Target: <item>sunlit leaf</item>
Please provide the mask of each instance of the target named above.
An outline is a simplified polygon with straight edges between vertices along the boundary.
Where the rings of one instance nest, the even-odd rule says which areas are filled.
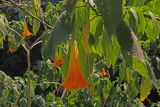
[[[131,83],[129,87],[129,92],[128,90],[129,97],[133,99],[137,96],[138,92],[138,90],[136,86],[136,78],[132,80]]]
[[[4,34],[1,36],[5,36],[8,32],[6,26],[7,25],[8,27],[8,22],[6,18],[4,16],[0,16],[0,26],[1,24],[0,29],[0,33]]]
[[[153,5],[153,9],[154,13],[156,13],[159,17],[160,15],[160,1],[158,0],[154,0],[153,3],[154,1]]]
[[[138,15],[135,9],[134,8],[130,8],[131,11],[135,19],[137,24],[138,24]]]
[[[40,27],[40,22],[36,20],[33,20],[33,32],[35,35],[38,31]]]
[[[140,101],[144,101],[150,93],[150,92],[152,88],[152,86],[149,80],[143,78],[142,83],[141,81],[140,94]]]
[[[145,62],[143,62],[140,60],[134,57],[132,57],[133,61],[133,69],[138,72],[144,77],[147,79],[149,79],[148,69],[147,68]]]

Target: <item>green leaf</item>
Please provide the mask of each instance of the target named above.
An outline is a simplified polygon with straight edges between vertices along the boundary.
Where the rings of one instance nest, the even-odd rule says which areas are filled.
[[[27,99],[23,97],[19,100],[19,106],[22,107],[27,107]]]
[[[156,78],[154,72],[151,67],[151,66],[147,60],[146,63],[146,64],[148,71],[150,79],[151,80],[153,85],[158,89],[160,89],[160,84]]]
[[[40,22],[34,19],[33,22],[33,29],[32,29],[34,34],[36,34],[38,31],[40,27]]]
[[[151,16],[154,27],[155,30],[157,30],[158,21],[157,20],[155,16],[152,12],[149,12],[149,13]]]
[[[42,54],[44,58],[45,59],[46,59],[53,56],[54,52],[55,49],[57,45],[61,43],[66,39],[70,32],[69,27],[70,26],[66,24],[67,18],[67,14],[65,10],[60,16],[55,23],[51,32],[49,36],[49,38],[47,42],[47,43],[42,50]]]
[[[132,55],[137,58],[143,60],[144,60],[144,55],[140,45],[134,32],[132,31],[131,30],[123,21],[119,26],[117,30],[117,39],[119,43],[120,47],[121,45],[122,50],[123,50],[125,51],[127,55]]]
[[[112,52],[112,39],[110,35],[109,35],[105,29],[103,31],[102,43],[101,47],[102,45],[103,52],[106,58],[106,64],[108,67],[111,66],[111,62]]]
[[[114,65],[115,65],[117,59],[119,54],[120,54],[120,47],[118,42],[116,36],[113,36],[112,39],[112,54],[111,52],[112,55],[111,60],[111,64]]]
[[[94,47],[92,47],[92,52],[93,52],[99,55],[100,56],[102,56],[103,51],[102,46],[102,44],[103,38],[99,38],[96,42]],[[99,51],[96,51],[97,50]]]
[[[70,55],[69,52],[66,56],[65,54],[64,60],[64,64],[62,64],[62,70],[61,68],[62,73],[62,77],[63,79],[66,78],[67,72],[68,72],[69,64]]]
[[[128,83],[129,85],[133,79],[133,71],[129,68],[127,67],[125,71],[126,73],[126,79]]]
[[[133,37],[131,35],[131,31],[129,27],[127,26],[125,22],[122,21],[119,25],[117,29],[117,34],[116,34],[118,42],[122,49],[126,51],[124,52],[128,52],[127,53],[131,51],[133,45],[133,41],[131,37]]]
[[[97,39],[101,36],[102,36],[103,27],[103,23],[104,23],[102,19],[101,18],[98,22],[98,23],[95,30],[96,31],[95,34],[95,39]]]
[[[128,93],[130,98],[133,99],[135,99],[136,95],[137,97],[138,91],[138,90],[136,86],[136,78],[130,82],[132,83],[130,84]]]
[[[137,9],[136,10],[138,14],[139,20],[138,27],[138,31],[142,33],[143,35],[145,30],[146,24],[143,12],[144,11],[140,8],[139,8]]]
[[[106,58],[106,64],[108,67],[115,64],[119,53],[120,53],[120,47],[117,40],[116,36],[113,35],[112,37],[109,36],[106,31],[104,31],[102,41],[103,52]]]
[[[156,40],[157,36],[157,32],[156,34],[154,27],[153,28],[153,24],[151,20],[147,20],[146,18],[147,25],[145,26],[147,26],[145,32],[148,38],[154,40]]]
[[[133,62],[133,66],[132,64],[134,70],[141,74],[141,75],[147,79],[149,79],[148,69],[147,68],[145,64],[146,63],[134,57],[132,57]]]
[[[2,33],[4,37],[8,32],[6,26],[7,25],[8,27],[8,22],[6,18],[5,17],[0,15],[0,33]]]
[[[138,24],[138,15],[135,9],[134,8],[130,8],[131,11],[136,21],[136,24]]]
[[[140,101],[144,101],[150,93],[150,92],[152,88],[152,86],[150,80],[146,79],[143,78],[142,83],[141,81],[140,94]]]
[[[76,6],[77,7],[79,7],[75,9],[75,17],[77,17],[77,19],[75,19],[76,23],[76,25],[75,25],[78,31],[82,26],[83,26],[86,21],[86,13],[87,9],[86,11],[86,6],[83,5],[87,5],[85,3],[81,1],[77,1]]]
[[[120,0],[116,1],[118,0],[94,0],[95,3],[104,21],[104,24],[106,29],[109,34],[115,32],[116,27],[118,26],[122,18],[122,1]]]
[[[153,3],[154,1],[153,5],[153,9],[154,13],[156,13],[159,17],[160,15],[160,0],[154,0]]]

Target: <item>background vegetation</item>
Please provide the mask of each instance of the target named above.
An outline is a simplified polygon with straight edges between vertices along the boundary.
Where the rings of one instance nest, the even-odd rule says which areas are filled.
[[[131,107],[144,106],[156,106],[160,107],[160,25],[160,0],[62,0],[1,0],[0,3],[0,91],[0,107],[31,107],[73,107],[103,107],[107,106],[116,107],[122,107],[127,106]],[[90,84],[88,87],[80,89],[67,89],[61,86],[61,83],[65,80],[68,70],[71,46],[75,39],[77,42],[81,67],[85,78]],[[63,60],[61,64],[55,67],[55,59],[56,55]]]

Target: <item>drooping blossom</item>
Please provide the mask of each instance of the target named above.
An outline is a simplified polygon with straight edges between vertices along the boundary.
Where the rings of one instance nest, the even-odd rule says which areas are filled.
[[[25,37],[27,37],[31,35],[32,34],[28,29],[26,22],[24,22],[23,31],[22,35]]]
[[[86,81],[82,72],[80,65],[79,54],[76,40],[72,45],[71,48],[70,56],[69,67],[66,79],[65,80],[61,85],[66,88],[69,89],[79,89],[87,87],[89,84],[90,83]]]

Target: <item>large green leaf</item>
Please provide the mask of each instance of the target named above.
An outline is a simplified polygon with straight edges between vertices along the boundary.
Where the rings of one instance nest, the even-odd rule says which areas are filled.
[[[144,79],[144,77],[141,83],[140,92],[140,100],[143,101],[145,100],[150,93],[150,92],[152,88],[151,82],[147,79]]]
[[[117,38],[117,39],[121,47],[124,51],[128,53],[129,52],[131,51],[133,44],[133,39],[131,38],[132,36],[131,35],[131,31],[129,27],[124,23],[126,22],[121,22],[118,27],[117,30],[117,36],[116,34]]]
[[[122,1],[120,0],[94,0],[97,7],[104,21],[105,28],[108,30],[106,31],[110,33],[109,34],[114,32],[119,23],[120,23],[122,15]]]
[[[111,65],[111,61],[112,51],[113,53],[112,48],[112,38],[107,32],[104,28],[103,31],[102,44],[103,54],[105,55],[106,59],[106,65],[109,67]]]
[[[143,34],[144,34],[145,28],[146,23],[145,20],[143,12],[144,11],[140,8],[136,8],[136,10],[138,14],[139,19],[137,20],[139,20],[138,27],[138,31],[142,33]]]
[[[130,98],[132,99],[136,99],[134,98],[137,96],[138,92],[138,90],[136,86],[136,78],[132,80],[130,86],[129,84],[129,89],[128,93]]]
[[[137,58],[140,59],[144,60],[144,55],[140,45],[134,32],[132,31],[131,30],[123,21],[119,26],[117,30],[117,39],[121,47],[128,55],[132,55]]]
[[[133,62],[133,66],[132,64],[134,70],[138,72],[144,77],[147,79],[149,79],[149,76],[147,66],[146,68],[145,62],[142,61],[134,57],[132,57]]]
[[[144,61],[145,61],[145,58],[143,52],[134,32],[130,30],[128,26],[123,22],[122,22],[118,28],[117,31],[117,38],[122,50],[124,51],[123,54],[124,57],[126,61],[131,61],[129,62],[125,62],[130,64],[128,65],[131,66],[132,66],[134,70],[138,72],[144,77],[148,79],[149,79],[148,71]],[[127,60],[129,59],[131,58],[131,60]]]
[[[33,29],[32,29],[34,34],[36,34],[38,31],[40,27],[40,22],[34,19],[33,20]]]
[[[116,61],[120,50],[119,44],[118,44],[116,36],[112,35],[114,36],[111,36],[107,33],[105,29],[104,29],[102,41],[102,44],[103,52],[106,58],[106,64],[108,67],[115,64]]]
[[[57,45],[61,43],[62,41],[66,39],[70,32],[68,23],[66,22],[68,21],[67,18],[67,13],[65,10],[59,17],[55,23],[51,32],[49,36],[49,38],[47,42],[47,43],[42,50],[42,54],[44,58],[44,59],[48,59],[46,58],[52,57],[52,56]]]

